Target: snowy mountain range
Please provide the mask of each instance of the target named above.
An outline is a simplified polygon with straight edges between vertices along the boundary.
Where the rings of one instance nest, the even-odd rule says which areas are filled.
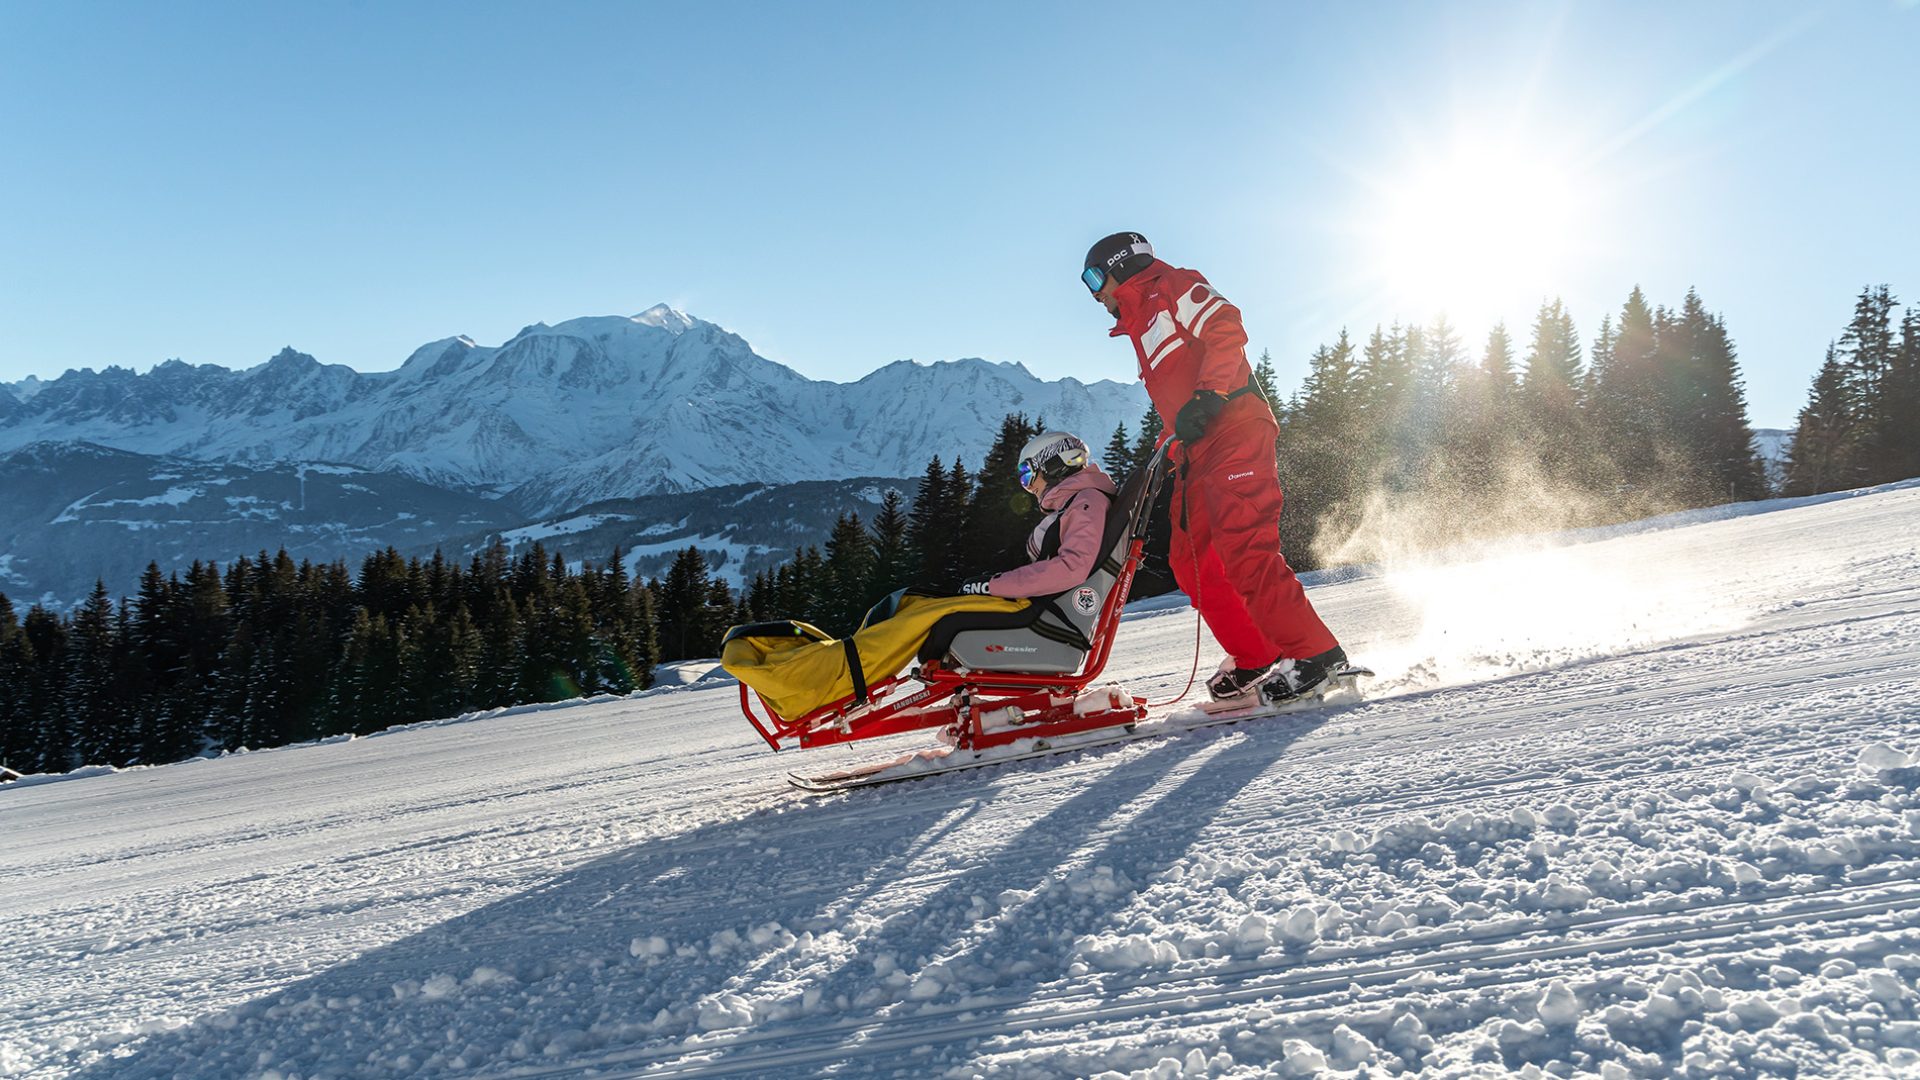
[[[527,516],[548,515],[599,500],[738,484],[917,475],[933,454],[978,461],[1009,411],[1024,411],[1097,441],[1122,421],[1135,426],[1147,403],[1137,383],[1042,380],[1018,364],[969,359],[937,363],[895,362],[851,384],[814,380],[756,354],[744,339],[714,324],[659,304],[635,316],[590,317],[527,327],[499,347],[456,336],[422,345],[395,371],[363,373],[286,348],[263,365],[241,371],[171,360],[142,375],[121,367],[69,371],[55,380],[0,384],[0,453],[43,441],[81,441],[132,452],[214,462],[322,461],[401,473],[435,485],[484,488]]]

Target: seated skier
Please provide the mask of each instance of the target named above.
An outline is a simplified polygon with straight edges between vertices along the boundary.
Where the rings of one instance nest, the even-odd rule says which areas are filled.
[[[1028,598],[1053,595],[1083,583],[1100,560],[1107,513],[1117,490],[1115,484],[1091,458],[1086,444],[1072,433],[1048,432],[1035,437],[1023,447],[1019,464],[1021,486],[1035,497],[1046,514],[1029,536],[1027,547],[1028,564],[967,581],[956,590],[960,595],[988,595],[1006,598]]]
[[[838,641],[801,622],[759,623],[730,630],[723,644],[722,667],[761,694],[768,707],[789,720],[857,691],[873,676],[893,673],[906,665],[939,618],[962,611],[1020,610],[1029,598],[1050,596],[1079,585],[1091,576],[1100,559],[1107,512],[1116,492],[1115,484],[1091,459],[1085,443],[1073,434],[1049,431],[1022,447],[1019,481],[1047,513],[1028,541],[1029,564],[973,579],[954,589],[902,588],[876,604],[852,638]]]

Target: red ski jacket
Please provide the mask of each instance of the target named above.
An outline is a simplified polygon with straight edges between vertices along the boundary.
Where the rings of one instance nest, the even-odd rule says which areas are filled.
[[[1225,396],[1247,388],[1253,375],[1245,354],[1246,337],[1239,309],[1219,295],[1200,273],[1156,261],[1113,289],[1121,311],[1110,336],[1128,336],[1135,346],[1140,376],[1170,438],[1176,416],[1197,390],[1210,390]],[[1235,398],[1215,424],[1219,426],[1236,425],[1255,413],[1272,414],[1256,393]]]

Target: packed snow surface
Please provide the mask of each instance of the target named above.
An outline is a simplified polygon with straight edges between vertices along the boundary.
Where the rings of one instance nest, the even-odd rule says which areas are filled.
[[[1913,1075],[1920,1063],[1920,487],[1907,485],[1842,498],[1776,504],[1420,566],[1381,566],[1312,592],[1352,653],[1382,672],[1361,704],[824,798],[795,796],[780,781],[784,768],[827,769],[914,742],[774,756],[738,717],[733,686],[672,685],[624,700],[513,710],[353,740],[0,790],[0,1074],[92,1077],[787,1076],[1029,1077]],[[1158,700],[1186,682],[1194,626],[1187,610],[1162,603],[1128,616],[1108,674]]]

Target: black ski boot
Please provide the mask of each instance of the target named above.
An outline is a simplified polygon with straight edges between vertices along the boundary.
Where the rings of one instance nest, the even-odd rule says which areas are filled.
[[[1310,658],[1300,660],[1282,659],[1274,664],[1268,677],[1258,686],[1262,698],[1270,704],[1284,704],[1312,695],[1324,689],[1333,672],[1347,665],[1347,657],[1342,647],[1336,647]]]
[[[1274,669],[1272,664],[1255,668],[1236,667],[1232,658],[1228,657],[1206,684],[1209,694],[1214,702],[1230,702],[1244,698],[1251,700],[1255,695],[1262,680]]]

